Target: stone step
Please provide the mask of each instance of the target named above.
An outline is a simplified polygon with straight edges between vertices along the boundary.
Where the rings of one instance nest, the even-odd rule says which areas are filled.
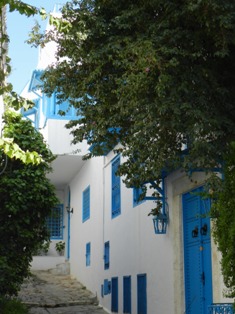
[[[56,265],[56,268],[53,268],[48,270],[51,274],[58,275],[70,275],[70,264],[67,260],[66,262],[62,263]]]
[[[71,306],[84,305],[99,305],[96,296],[86,289],[87,288],[75,279],[74,279],[69,275],[55,274],[48,271],[33,271],[32,276],[25,281],[22,286],[20,291],[18,297],[23,303],[30,307],[37,307],[50,308]]]

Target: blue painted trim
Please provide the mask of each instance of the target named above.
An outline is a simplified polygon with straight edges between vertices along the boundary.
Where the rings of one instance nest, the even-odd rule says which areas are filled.
[[[90,185],[83,191],[82,202],[82,221],[83,223],[89,219],[90,219],[90,198],[91,200],[90,195]],[[85,203],[88,202],[88,205]],[[84,199],[87,198],[89,199]]]
[[[28,91],[31,92],[31,91],[34,92],[39,89],[38,86],[40,84],[42,84],[41,77],[41,76],[44,71],[40,70],[35,70],[32,72],[31,79],[29,85]]]

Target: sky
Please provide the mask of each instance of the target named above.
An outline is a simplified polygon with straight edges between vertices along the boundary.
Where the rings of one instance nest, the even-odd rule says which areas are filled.
[[[7,31],[10,38],[9,49],[8,54],[11,59],[11,63],[12,71],[8,78],[8,82],[12,83],[14,91],[20,94],[30,78],[33,70],[36,68],[38,60],[38,49],[32,47],[25,42],[28,38],[28,34],[34,25],[36,20],[42,25],[42,29],[44,29],[46,25],[47,21],[41,21],[40,16],[34,16],[29,18],[16,12],[9,12],[7,15]],[[23,0],[23,2],[33,5],[37,7],[41,7],[45,8],[47,12],[53,11],[55,4],[63,4],[67,2],[66,0]]]

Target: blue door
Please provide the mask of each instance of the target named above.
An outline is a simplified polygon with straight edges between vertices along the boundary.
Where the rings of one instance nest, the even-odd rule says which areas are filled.
[[[207,314],[207,308],[212,302],[212,281],[211,258],[210,220],[208,213],[210,208],[210,204],[209,200],[203,200],[198,193],[202,191],[201,187],[183,195],[183,210],[184,232],[184,249],[185,283],[185,314]]]
[[[146,274],[139,274],[141,275],[137,275],[137,314],[147,314],[147,281]]]
[[[131,276],[126,276],[124,277],[123,278],[123,313],[131,313]]]
[[[119,278],[115,277],[111,279],[111,290],[112,288],[111,293],[111,311],[114,312],[118,313],[118,279]]]
[[[70,257],[70,214],[71,216],[70,210],[70,206],[71,206],[70,202],[71,196],[70,192],[70,188],[68,188],[68,201],[67,199],[68,205],[67,204],[68,208],[68,227],[67,231],[68,229],[67,240],[67,258],[69,261]]]

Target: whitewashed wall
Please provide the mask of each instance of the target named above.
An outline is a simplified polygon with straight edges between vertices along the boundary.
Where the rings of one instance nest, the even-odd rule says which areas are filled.
[[[111,302],[111,295],[101,297],[101,285],[105,279],[111,280],[112,277],[119,277],[119,313],[121,313],[123,307],[122,290],[123,276],[131,276],[132,280],[132,306],[133,314],[137,312],[136,306],[137,302],[137,275],[147,273],[148,313],[155,313],[157,307],[160,313],[173,313],[173,253],[170,235],[155,235],[152,220],[148,215],[153,205],[153,201],[146,201],[133,208],[133,193],[132,189],[127,189],[122,183],[121,190],[121,214],[112,220],[111,215],[111,161],[114,156],[111,152],[107,157],[94,158],[86,162],[83,168],[70,184],[71,194],[71,205],[74,210],[71,220],[71,274],[78,279],[97,295],[101,304],[106,308],[110,310]],[[91,218],[82,224],[82,192],[90,184],[91,206]],[[110,268],[104,271],[104,242],[110,241]],[[85,247],[87,242],[91,242],[91,266],[86,267],[85,260]],[[167,303],[162,301],[167,299]]]
[[[185,312],[184,297],[184,281],[182,203],[182,194],[203,184],[205,176],[197,173],[193,174],[193,181],[189,180],[187,176],[180,171],[169,175],[166,181],[167,199],[170,221],[168,230],[166,235],[154,235],[152,219],[147,215],[153,206],[153,201],[145,201],[133,208],[133,189],[127,189],[123,183],[121,187],[121,214],[115,218],[111,219],[111,163],[115,155],[111,152],[105,157],[95,158],[88,160],[80,171],[70,184],[71,194],[71,205],[74,209],[71,219],[71,274],[79,280],[89,289],[96,294],[101,304],[110,312],[111,302],[111,294],[101,297],[101,285],[105,279],[111,280],[112,277],[118,277],[119,293],[119,313],[122,313],[123,305],[123,276],[131,276],[132,290],[132,312],[137,314],[137,274],[147,274],[147,303],[148,313],[167,313],[181,314]],[[222,279],[219,267],[219,255],[214,244],[212,244],[213,293],[215,302],[227,302],[222,293],[223,288]],[[82,193],[90,184],[91,210],[89,221],[82,222]],[[104,245],[105,241],[110,241],[110,266],[109,270],[104,270]],[[91,265],[86,268],[85,257],[85,248],[87,242],[91,242]]]

